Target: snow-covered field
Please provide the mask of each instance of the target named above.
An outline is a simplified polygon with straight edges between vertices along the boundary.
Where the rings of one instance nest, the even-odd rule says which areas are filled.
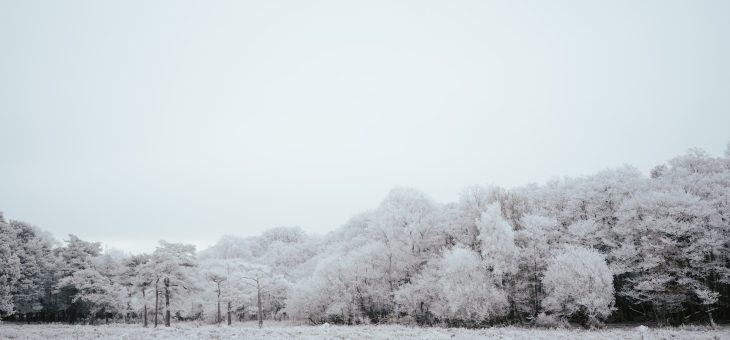
[[[115,324],[109,325],[90,326],[55,324],[29,325],[6,323],[0,325],[0,339],[486,339],[676,339],[730,339],[730,328],[724,327],[717,330],[713,330],[703,327],[666,328],[654,329],[638,327],[614,328],[597,331],[588,331],[580,329],[560,329],[554,330],[501,327],[474,330],[442,328],[435,327],[427,328],[392,325],[368,326],[301,326],[281,324],[272,324],[260,329],[249,323],[236,325],[232,327],[186,323],[176,324],[169,328],[143,328],[138,325]]]

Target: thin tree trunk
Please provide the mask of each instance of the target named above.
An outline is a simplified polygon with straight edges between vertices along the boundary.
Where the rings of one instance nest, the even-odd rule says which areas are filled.
[[[228,301],[227,306],[227,323],[230,327],[231,323],[231,303],[232,302]]]
[[[709,309],[708,308],[707,313],[709,318],[710,324],[713,330],[716,329],[716,325],[713,318],[712,313],[713,312]]]
[[[388,277],[389,285],[391,293],[392,293],[394,289],[393,285],[392,274],[392,254],[391,252],[388,256],[388,259],[389,263],[387,273],[388,273]]]
[[[263,316],[261,298],[261,289],[258,279],[257,281],[257,295],[258,315],[258,324],[259,328],[263,328]]]
[[[155,293],[155,310],[154,327],[157,327],[158,325],[159,304],[159,290],[156,284]]]
[[[220,288],[220,282],[217,282],[217,323],[219,326],[222,320],[221,318],[220,297],[221,293]]]
[[[170,318],[169,301],[170,297],[169,284],[169,278],[165,278],[164,280],[165,290],[165,325],[166,327],[170,327]]]
[[[144,327],[148,327],[147,311],[147,307],[145,295],[145,289],[142,289],[142,293],[144,302],[144,309],[143,313],[144,313],[143,317],[144,323]]]

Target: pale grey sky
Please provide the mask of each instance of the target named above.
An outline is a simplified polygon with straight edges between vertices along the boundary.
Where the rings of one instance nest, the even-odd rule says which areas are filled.
[[[331,231],[356,213],[373,207],[396,185],[416,187],[442,202],[453,200],[464,186],[491,183],[512,187],[565,175],[576,176],[630,163],[644,172],[695,145],[719,156],[730,138],[730,1],[151,1],[0,1],[0,209],[8,217],[30,221],[63,239],[69,233],[128,250],[152,250],[159,239],[209,245],[224,234],[253,235],[273,226],[298,225],[311,232]]]

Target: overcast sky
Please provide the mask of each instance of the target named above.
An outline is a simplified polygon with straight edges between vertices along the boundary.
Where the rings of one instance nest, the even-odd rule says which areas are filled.
[[[208,246],[224,234],[253,235],[274,226],[296,225],[321,234],[339,226],[354,214],[374,207],[396,185],[418,188],[440,202],[453,201],[464,186],[490,183],[511,187],[548,180],[556,176],[579,176],[630,163],[645,173],[653,166],[696,146],[720,156],[730,138],[730,1],[501,1],[254,1],[0,1],[0,209],[9,218],[29,221],[63,239],[68,233],[130,251],[151,250],[159,239]]]

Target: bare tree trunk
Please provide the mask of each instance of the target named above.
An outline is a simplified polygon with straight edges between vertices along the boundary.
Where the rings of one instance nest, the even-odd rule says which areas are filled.
[[[537,270],[537,262],[538,261],[534,260],[534,313],[533,317],[537,317],[539,310],[539,293],[538,289],[539,281]]]
[[[159,288],[158,290],[157,285],[156,283],[155,292],[155,312],[154,323],[154,327],[157,327],[158,325],[159,304]]]
[[[257,287],[257,297],[258,317],[258,324],[259,328],[263,328],[263,314],[262,310],[261,293],[261,289],[259,281],[258,280],[256,281]]]
[[[388,278],[390,290],[391,292],[394,290],[392,276],[392,253],[389,253],[388,257],[388,261],[389,261],[387,273],[388,273]]]
[[[156,328],[159,324],[158,320],[159,316],[159,297],[160,293],[159,286],[159,279],[160,281],[159,275],[156,279],[155,284],[155,310],[154,327]]]
[[[717,328],[712,315],[712,311],[709,309],[708,308],[707,313],[709,318],[710,324],[713,330]]]
[[[230,327],[231,323],[231,303],[232,302],[228,301],[227,306],[227,323]]]
[[[660,317],[657,311],[657,309],[656,305],[652,305],[652,308],[656,319],[658,324],[661,326],[664,326],[663,321]]]
[[[220,297],[221,293],[220,288],[220,282],[217,282],[217,318],[216,322],[219,326],[222,320],[221,318]]]
[[[165,325],[166,327],[170,327],[170,315],[169,304],[170,294],[169,287],[170,281],[169,283],[169,278],[165,278],[164,280],[165,290]]]
[[[145,289],[142,289],[142,293],[144,302],[144,306],[143,313],[144,313],[143,317],[144,323],[144,327],[148,327],[147,308],[146,300],[145,295]]]

